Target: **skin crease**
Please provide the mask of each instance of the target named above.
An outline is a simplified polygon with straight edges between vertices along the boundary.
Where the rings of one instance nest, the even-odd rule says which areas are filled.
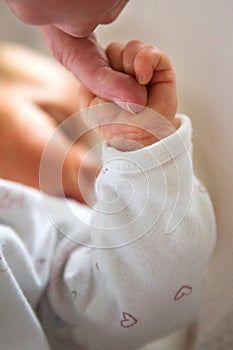
[[[102,113],[101,120],[98,121],[98,115],[93,119],[83,120],[90,127],[100,124],[95,130],[103,139],[108,140],[108,144],[122,151],[131,151],[146,146],[148,146],[173,133],[179,126],[180,122],[175,118],[178,103],[177,98],[175,74],[171,63],[167,55],[157,48],[135,40],[125,45],[118,43],[113,43],[108,46],[107,51],[108,58],[112,66],[119,71],[123,71],[134,76],[140,84],[145,85],[148,93],[147,108],[138,114],[133,116],[129,113],[116,106],[116,109],[112,106],[107,110],[106,117]],[[108,102],[89,92],[84,86],[80,86],[80,109],[102,104]]]
[[[126,0],[74,0],[61,1],[53,0],[40,1],[34,0],[8,0],[7,2],[14,12],[23,22],[36,25],[53,24],[66,24],[73,25],[73,28],[79,28],[81,32],[77,32],[77,37],[82,37],[82,31],[86,31],[86,36],[90,35],[95,28],[91,28],[94,24],[96,25],[110,23],[115,20],[127,2]]]
[[[117,103],[122,101],[132,103],[131,108],[134,112],[141,111],[146,104],[147,98],[147,92],[145,88],[139,84],[131,76],[124,72],[118,72],[112,68],[105,54],[105,50],[101,47],[91,34],[98,25],[110,23],[116,19],[126,4],[128,0],[69,0],[65,1],[61,0],[8,0],[7,2],[15,14],[24,22],[40,26],[41,31],[49,47],[53,54],[66,68],[70,70],[81,83],[90,91],[94,94],[100,97]],[[120,104],[123,108],[127,109],[128,104]]]

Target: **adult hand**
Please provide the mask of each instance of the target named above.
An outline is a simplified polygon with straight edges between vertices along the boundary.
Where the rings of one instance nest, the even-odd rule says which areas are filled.
[[[0,138],[1,142],[0,153],[0,177],[25,184],[36,188],[40,188],[39,178],[40,163],[44,148],[60,123],[78,110],[78,84],[71,74],[65,70],[61,66],[47,58],[23,47],[10,44],[1,44],[0,49]],[[70,145],[68,137],[63,133],[59,133],[57,141],[49,159],[48,180],[42,190],[54,195],[61,195],[60,188],[53,180],[53,176],[57,163],[64,160],[62,172],[62,184],[65,195],[83,201],[77,179],[78,173],[82,162],[89,150],[81,141],[73,144],[68,153],[66,152]],[[85,178],[86,189],[82,188],[83,193],[89,189],[94,182],[96,173],[98,169],[98,163],[94,161],[82,165],[82,173]]]
[[[144,86],[142,86],[129,74],[112,69],[105,51],[99,46],[93,35],[90,35],[98,25],[110,23],[117,17],[127,2],[127,0],[69,0],[65,1],[59,0],[48,0],[44,2],[36,0],[6,0],[12,9],[21,20],[27,23],[39,25],[48,45],[56,58],[77,77],[82,84],[90,91],[94,94],[102,98],[116,102],[126,102],[122,106],[126,109],[132,110],[136,113],[143,108],[135,105],[136,104],[144,106],[147,100],[147,92]],[[115,54],[120,55],[117,51]]]

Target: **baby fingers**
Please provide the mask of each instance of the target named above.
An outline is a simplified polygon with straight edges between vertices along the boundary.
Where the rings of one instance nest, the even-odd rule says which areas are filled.
[[[172,65],[167,55],[160,50],[156,46],[147,45],[139,41],[135,40],[130,42],[122,49],[122,45],[120,55],[118,52],[118,67],[121,67],[125,73],[132,75],[136,77],[138,83],[142,85],[146,85],[149,83],[155,83],[160,82],[165,79],[166,80],[175,80],[175,75],[170,73],[174,72],[173,71]],[[120,66],[120,56],[122,61]],[[115,47],[115,54],[116,52],[116,45]]]
[[[122,52],[124,47],[124,43],[114,42],[110,44],[109,44],[106,49],[106,53],[109,61],[110,66],[115,70],[122,72],[123,71],[122,62]]]

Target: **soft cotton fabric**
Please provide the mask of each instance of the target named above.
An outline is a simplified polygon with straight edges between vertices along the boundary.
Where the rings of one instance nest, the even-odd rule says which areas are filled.
[[[1,348],[5,350],[36,349],[135,349],[197,319],[200,306],[205,295],[207,268],[215,243],[215,219],[210,199],[204,187],[193,175],[191,156],[191,125],[187,116],[180,116],[182,123],[177,131],[154,145],[132,152],[122,152],[103,145],[103,168],[96,181],[97,202],[92,209],[65,199],[53,198],[21,185],[2,180],[0,184],[0,311],[0,336]]]

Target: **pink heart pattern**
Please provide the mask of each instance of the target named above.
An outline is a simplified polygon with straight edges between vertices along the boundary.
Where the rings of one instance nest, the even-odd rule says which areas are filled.
[[[129,328],[133,326],[138,323],[138,321],[134,316],[129,313],[125,312],[122,313],[123,317],[123,318],[120,323],[122,328]]]
[[[40,274],[43,272],[44,272],[44,271],[46,264],[47,260],[44,258],[38,258],[35,262],[35,268],[37,273]]]
[[[174,297],[174,301],[177,301],[181,299],[186,296],[190,295],[192,292],[192,287],[187,285],[183,285],[176,293]]]

